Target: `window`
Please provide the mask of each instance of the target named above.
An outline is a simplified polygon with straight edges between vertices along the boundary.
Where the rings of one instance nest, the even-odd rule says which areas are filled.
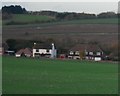
[[[70,51],[70,55],[73,55],[75,53],[72,51]]]
[[[98,55],[101,55],[101,53],[99,52],[95,53]]]
[[[88,52],[86,50],[85,54],[88,55]]]
[[[93,55],[93,52],[89,52],[89,55]]]
[[[36,49],[36,52],[39,52],[39,49]]]
[[[79,55],[79,51],[77,51],[76,50],[75,55]]]

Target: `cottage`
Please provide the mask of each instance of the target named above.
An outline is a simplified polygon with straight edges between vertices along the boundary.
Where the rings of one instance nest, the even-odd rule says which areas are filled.
[[[85,57],[84,58],[85,48],[86,46],[83,44],[79,45],[77,45],[70,49],[69,51],[68,58],[73,59],[84,59]]]
[[[32,56],[32,52],[30,48],[24,48],[26,49],[21,49],[17,52],[16,52],[15,56],[18,57],[24,56],[27,57],[31,57]]]
[[[103,52],[97,45],[91,44],[81,44],[77,45],[69,50],[68,58],[77,59],[82,59],[93,60],[98,61],[102,60]]]
[[[91,45],[89,44],[86,49],[86,53],[85,56],[86,54],[86,59],[98,61],[101,61],[103,57],[104,54],[103,53],[102,49],[97,45]]]
[[[34,43],[33,52],[33,57],[42,57],[55,58],[57,54],[57,50],[56,50],[54,45],[53,42],[51,46],[49,45],[38,44]]]

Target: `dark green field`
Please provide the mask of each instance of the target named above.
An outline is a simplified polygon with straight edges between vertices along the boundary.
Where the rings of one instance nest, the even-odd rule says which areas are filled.
[[[37,23],[41,24],[47,22],[48,22],[48,23],[44,24],[47,25],[49,25],[49,22],[50,21],[55,20],[55,18],[54,17],[46,16],[42,16],[28,15],[24,15],[16,14],[18,15],[13,15],[13,18],[9,20],[5,20],[5,22],[3,19],[3,25],[5,25],[10,22],[11,22],[11,21],[19,24],[14,24],[15,23],[9,25],[16,25],[20,24],[18,25],[23,25],[23,23],[29,24],[33,23],[36,24],[34,23],[39,24]],[[50,23],[50,26],[52,23],[52,25],[61,24],[59,25],[66,24],[118,24],[119,23],[118,20],[120,19],[116,18],[102,18],[100,19],[84,19],[70,20],[66,20],[54,22]]]
[[[3,20],[3,25],[5,25],[8,24],[9,25],[8,23],[12,22],[14,22],[13,24],[10,24],[10,25],[16,25],[17,24],[17,25],[23,25],[25,23],[25,24],[30,24],[30,23],[47,22],[47,21],[51,21],[55,19],[54,17],[50,17],[50,16],[45,16],[44,15],[42,16],[41,14],[39,17],[38,15],[28,15],[28,14],[14,14],[14,15],[13,14],[11,19],[8,19],[8,20]],[[15,23],[15,24],[14,23]]]
[[[118,65],[114,63],[106,63],[90,61],[70,60],[59,60],[45,59],[23,58],[7,57],[3,57],[3,93],[5,94],[14,93],[18,94],[22,93],[37,94],[114,94],[118,92],[118,79],[117,75],[118,71]]]
[[[5,24],[10,25],[23,25],[25,22],[25,24],[29,24],[33,23],[36,24],[40,23],[40,24],[44,22],[46,22],[46,23],[50,21],[56,21],[56,18],[51,16],[39,15],[32,15],[28,14],[30,15],[26,14],[15,14],[11,16],[13,17],[7,20],[3,20],[3,25],[7,25]],[[118,24],[119,23],[118,20],[120,19],[116,18],[102,18],[100,19],[83,19],[73,20],[69,20],[63,21],[65,20],[61,21],[54,22],[51,24],[55,25],[53,24],[72,24],[70,23],[75,24]],[[11,23],[14,22],[13,24]]]

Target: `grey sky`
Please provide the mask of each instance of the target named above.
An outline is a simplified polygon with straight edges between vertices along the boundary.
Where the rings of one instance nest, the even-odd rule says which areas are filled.
[[[7,5],[20,5],[25,8],[29,11],[34,11],[49,10],[63,12],[82,12],[89,13],[93,13],[97,14],[102,12],[111,11],[117,12],[118,8],[118,3],[116,2],[4,2],[3,1],[2,6]]]

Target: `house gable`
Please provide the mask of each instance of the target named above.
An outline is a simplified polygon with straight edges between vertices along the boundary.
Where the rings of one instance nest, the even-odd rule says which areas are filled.
[[[100,46],[89,44],[80,44],[75,46],[69,50],[69,57],[73,56],[74,59],[75,56],[79,56],[80,58],[93,59],[97,58],[101,58],[103,55],[103,51],[98,47]],[[102,59],[100,59],[100,60],[101,60]]]

